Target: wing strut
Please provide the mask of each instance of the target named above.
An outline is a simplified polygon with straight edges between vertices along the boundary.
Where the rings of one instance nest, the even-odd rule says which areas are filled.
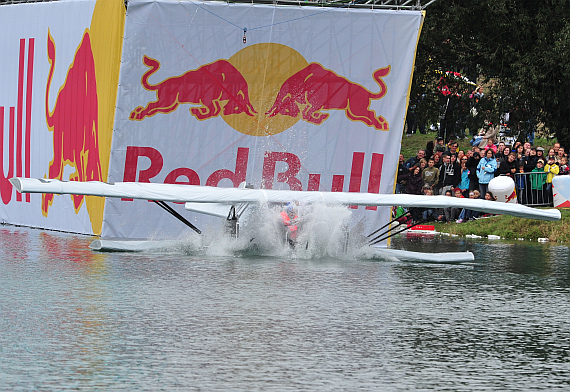
[[[409,226],[407,226],[400,230],[387,235],[390,231],[391,230],[388,230],[369,241],[369,245],[374,245],[383,241],[384,241],[393,236],[409,229],[418,225],[428,222],[427,218],[426,220],[421,220],[416,223]],[[403,224],[407,223],[408,222],[412,219],[410,215],[405,222]],[[399,226],[395,227],[398,228]],[[379,237],[384,237],[382,238]]]
[[[155,203],[175,217],[183,223],[199,234],[201,234],[201,230],[200,230],[185,218],[168,205],[163,201],[152,200]]]
[[[407,223],[409,220],[411,216],[411,212],[410,211],[406,212],[406,213],[395,218],[372,233],[366,236],[369,238],[376,234],[391,224],[397,221],[400,223],[399,220],[403,218],[405,218],[404,222],[402,223]],[[382,235],[386,234],[385,232],[384,234],[380,234]]]

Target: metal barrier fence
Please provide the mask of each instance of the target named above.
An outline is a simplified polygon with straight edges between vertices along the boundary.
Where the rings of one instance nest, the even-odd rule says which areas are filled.
[[[552,189],[552,184],[546,184],[547,172],[526,172],[524,173],[516,173],[514,179],[518,203],[529,206],[553,206]]]

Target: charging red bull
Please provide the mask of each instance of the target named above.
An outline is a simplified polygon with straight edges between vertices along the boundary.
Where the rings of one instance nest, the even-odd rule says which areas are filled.
[[[50,111],[49,100],[49,94],[55,66],[56,54],[55,43],[48,30],[47,52],[50,68],[47,82],[45,104],[47,127],[53,134],[53,142],[54,156],[49,165],[49,178],[62,180],[65,165],[69,165],[75,168],[75,172],[71,174],[69,180],[74,181],[102,181],[98,134],[98,108],[95,67],[89,34],[86,30],[76,53],[73,62],[68,71],[65,82],[59,91],[53,111]],[[54,194],[42,194],[42,212],[46,217],[49,207],[53,202]],[[84,199],[83,195],[72,195],[75,210],[78,211]]]
[[[156,93],[156,101],[149,102],[146,107],[139,106],[132,111],[129,117],[130,120],[142,120],[147,117],[151,117],[158,113],[170,113],[176,110],[180,104],[191,104],[202,105],[190,109],[191,114],[198,120],[203,120],[219,116],[220,114],[227,115],[244,113],[253,117],[256,113],[250,101],[247,82],[241,73],[231,64],[226,60],[218,60],[187,72],[182,75],[168,78],[156,84],[149,84],[149,78],[160,69],[160,63],[156,60],[144,55],[143,60],[144,65],[151,68],[142,75],[141,83],[144,88]]]
[[[379,93],[372,93],[362,86],[352,82],[323,67],[317,63],[310,63],[307,67],[289,77],[283,84],[272,107],[266,114],[272,117],[278,114],[293,117],[300,117],[305,121],[319,126],[329,117],[328,113],[321,112],[323,110],[344,110],[347,117],[351,120],[361,122],[378,130],[389,131],[389,124],[382,115],[377,117],[375,112],[369,108],[371,101],[383,98],[386,94],[388,88],[382,78],[388,75],[390,71],[390,66],[373,71],[373,77],[380,88]]]

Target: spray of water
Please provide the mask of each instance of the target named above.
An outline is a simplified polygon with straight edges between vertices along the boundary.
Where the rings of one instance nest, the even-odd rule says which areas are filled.
[[[287,229],[283,223],[280,214],[284,206],[272,206],[262,205],[249,207],[245,215],[240,218],[239,238],[233,238],[224,232],[222,221],[218,230],[209,230],[201,236],[193,234],[180,240],[176,246],[167,246],[165,251],[183,252],[187,254],[208,256],[277,257],[304,259],[336,258],[341,259],[367,259],[374,258],[374,250],[368,246],[362,231],[364,227],[363,222],[353,222],[351,210],[343,206],[332,206],[319,204],[297,206],[298,222],[298,236],[293,247],[287,240]]]

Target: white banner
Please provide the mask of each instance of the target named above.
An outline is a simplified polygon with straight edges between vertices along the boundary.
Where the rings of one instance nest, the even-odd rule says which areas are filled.
[[[311,7],[294,7],[183,1],[129,1],[108,181],[131,181],[236,187],[245,180],[256,188],[381,193],[392,193],[417,41],[423,14],[418,11],[390,11]],[[182,226],[152,203],[138,200],[132,201],[107,199],[102,236],[140,238],[158,235],[168,237],[181,233]],[[373,227],[387,222],[389,212],[386,208],[375,211],[361,207],[352,211],[359,220],[365,215],[367,224]],[[183,212],[183,205],[178,210],[198,224],[202,222],[196,214]]]
[[[7,180],[15,176],[42,178],[50,176],[50,162],[56,162],[51,172],[69,175],[75,170],[66,164],[58,165],[58,157],[54,156],[53,133],[48,130],[46,107],[55,115],[59,89],[65,84],[69,68],[73,63],[77,51],[84,53],[90,44],[84,40],[85,31],[89,28],[96,1],[91,1],[59,2],[6,5],[0,6],[0,35],[2,39],[0,46],[0,129],[2,136],[2,171],[0,181],[2,201],[0,205],[0,219],[4,222],[21,225],[85,233],[91,233],[89,217],[85,209],[75,214],[73,201],[70,197],[60,198],[51,207],[51,213],[42,212],[42,195],[20,195]],[[51,37],[53,60],[50,65],[48,51],[48,32]],[[51,89],[48,89],[48,78],[51,82]],[[60,145],[58,151],[62,155],[62,149]]]

